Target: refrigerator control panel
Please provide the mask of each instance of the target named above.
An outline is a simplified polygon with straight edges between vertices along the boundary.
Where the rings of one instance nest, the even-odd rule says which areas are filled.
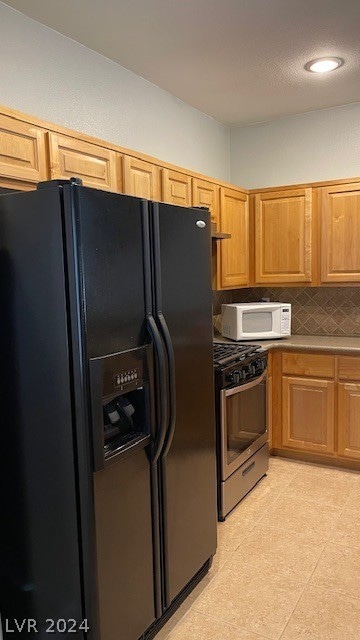
[[[103,382],[103,398],[112,396],[116,392],[123,392],[138,388],[146,384],[149,380],[152,358],[152,348],[149,344],[145,346],[106,356],[102,360]]]
[[[138,382],[140,376],[139,375],[139,369],[135,368],[127,371],[123,371],[120,373],[115,374],[114,379],[114,386],[117,388],[124,384],[135,380],[136,381]]]

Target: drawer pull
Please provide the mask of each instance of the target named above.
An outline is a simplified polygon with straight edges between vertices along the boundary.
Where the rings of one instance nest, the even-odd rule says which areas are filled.
[[[247,468],[243,470],[242,475],[243,476],[244,476],[249,472],[255,467],[255,461],[253,461]]]

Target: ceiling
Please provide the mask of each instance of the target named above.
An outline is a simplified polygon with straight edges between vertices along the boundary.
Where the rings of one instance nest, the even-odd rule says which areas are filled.
[[[332,107],[360,101],[360,0],[242,0],[75,0],[10,0],[4,3],[113,60],[223,123],[233,126],[276,119],[283,116]],[[345,65],[336,71],[322,75],[307,73],[303,67],[308,60],[324,56],[337,56],[345,59]]]

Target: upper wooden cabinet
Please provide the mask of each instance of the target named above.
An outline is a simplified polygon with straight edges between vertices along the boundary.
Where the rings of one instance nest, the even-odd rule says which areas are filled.
[[[312,258],[311,254],[312,244],[312,189],[295,189],[260,193],[255,195],[254,203],[255,213],[255,283],[304,283],[311,282],[312,274]]]
[[[124,156],[123,160],[124,176],[124,192],[127,194],[151,200],[160,200],[161,196],[160,189],[160,171],[159,167],[148,162],[129,156]]]
[[[355,183],[320,188],[321,216],[321,282],[360,282],[360,185]]]
[[[111,150],[82,141],[68,137],[62,136],[51,132],[49,135],[50,147],[50,162],[51,178],[68,179],[71,177],[77,177],[82,179],[84,185],[87,186],[110,191],[120,191],[119,174],[117,165],[118,160],[116,152]]]
[[[192,202],[191,185],[191,177],[185,174],[167,169],[162,169],[162,198],[164,202],[185,206],[191,206]]]
[[[220,188],[221,199],[220,216],[220,232],[231,234],[231,238],[219,241],[218,246],[218,250],[220,254],[219,266],[220,272],[220,284],[221,288],[236,288],[249,285],[249,219],[248,196],[244,193],[239,192],[228,188]]]
[[[46,180],[48,176],[45,139],[46,133],[42,130],[25,123],[6,116],[0,115],[0,186],[4,186],[16,188],[28,188],[40,181]],[[13,180],[18,182],[12,183]]]
[[[219,194],[220,186],[213,183],[195,178],[192,179],[192,204],[195,206],[201,206],[208,207],[210,211],[212,221],[218,224],[219,216],[219,205],[220,201]]]

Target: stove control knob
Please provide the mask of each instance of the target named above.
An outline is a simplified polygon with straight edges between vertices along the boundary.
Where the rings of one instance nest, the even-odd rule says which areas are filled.
[[[254,364],[250,364],[252,365],[249,365],[249,372],[250,376],[252,376],[256,374],[256,368]]]
[[[239,384],[239,383],[241,379],[241,372],[237,370],[236,369],[233,373],[232,377],[235,384]]]

